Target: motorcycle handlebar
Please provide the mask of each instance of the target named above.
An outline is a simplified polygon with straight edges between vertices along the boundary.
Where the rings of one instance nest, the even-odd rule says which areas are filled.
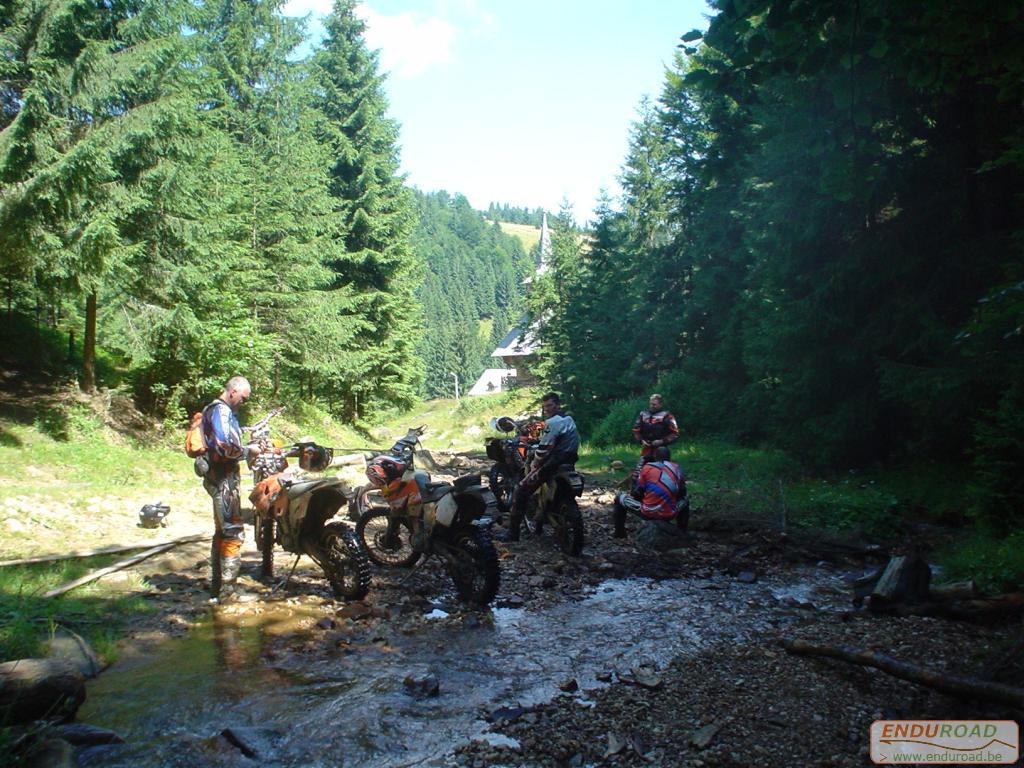
[[[244,433],[247,432],[258,432],[264,430],[268,425],[271,419],[283,412],[286,406],[282,405],[272,409],[265,417],[251,426],[244,427],[240,430]]]

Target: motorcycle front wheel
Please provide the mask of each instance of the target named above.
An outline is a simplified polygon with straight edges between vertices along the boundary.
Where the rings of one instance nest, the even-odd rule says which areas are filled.
[[[411,542],[412,531],[407,520],[389,520],[387,509],[371,508],[361,515],[356,525],[356,538],[371,562],[384,567],[412,567],[420,559],[420,553],[413,549]]]
[[[515,486],[515,481],[507,465],[498,463],[491,468],[488,475],[489,486],[496,499],[500,511],[503,516],[509,513],[512,501],[512,496]]]
[[[564,554],[575,557],[579,556],[582,552],[584,541],[584,531],[582,517],[575,499],[564,494],[557,500],[554,512],[549,517],[560,549]]]
[[[320,539],[320,547],[321,565],[336,597],[343,599],[357,600],[364,598],[369,589],[371,575],[369,562],[365,553],[359,546],[354,535],[348,527],[340,523],[325,526]]]
[[[488,532],[477,528],[468,527],[455,531],[446,553],[448,570],[460,598],[470,604],[484,606],[490,603],[497,594],[500,578],[497,552]]]

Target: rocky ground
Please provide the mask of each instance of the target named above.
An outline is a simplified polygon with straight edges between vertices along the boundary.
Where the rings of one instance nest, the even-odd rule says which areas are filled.
[[[835,610],[835,602],[846,597],[831,595],[829,611],[811,601],[783,599],[775,607],[781,620],[749,642],[712,645],[658,667],[608,671],[600,689],[580,692],[575,681],[565,680],[564,693],[547,704],[481,713],[493,721],[489,729],[508,738],[501,747],[482,740],[460,746],[451,761],[457,766],[563,766],[608,765],[721,766],[868,765],[868,731],[872,720],[906,718],[1022,717],[1003,708],[953,700],[872,669],[790,655],[779,644],[784,637],[882,651],[905,661],[955,673],[978,674],[995,654],[1020,636],[1021,622],[984,626],[935,618],[882,616],[863,609]],[[855,572],[872,563],[813,541],[772,533],[708,528],[697,509],[693,517],[694,533],[686,546],[662,555],[638,550],[632,541],[611,538],[610,505],[613,488],[588,488],[581,500],[587,541],[583,558],[567,558],[558,553],[550,535],[510,545],[498,544],[503,580],[496,605],[530,610],[586,596],[608,578],[635,576],[652,580],[730,578],[740,582],[782,574],[827,560],[837,570]],[[321,653],[325,643],[338,647],[376,642],[389,633],[415,633],[432,609],[444,610],[453,629],[489,620],[486,612],[468,610],[444,594],[448,579],[431,564],[411,575],[376,570],[370,594],[363,603],[334,602],[320,573],[304,558],[286,588],[276,590],[256,581],[258,558],[249,536],[242,581],[257,600],[213,609],[206,602],[205,545],[195,545],[144,565],[148,595],[157,610],[134,626],[133,652],[146,652],[138,642],[184,633],[212,610],[243,615],[300,605],[304,612],[287,638],[291,649],[305,641],[307,653]],[[279,575],[287,575],[294,558],[279,551],[276,562]],[[483,464],[462,458],[453,472],[477,471]]]

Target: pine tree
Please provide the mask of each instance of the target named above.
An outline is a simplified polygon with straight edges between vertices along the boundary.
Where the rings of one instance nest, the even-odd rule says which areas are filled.
[[[180,129],[178,118],[185,108],[182,59],[187,47],[180,30],[185,6],[174,3],[123,2],[109,5],[45,0],[9,6],[6,12],[10,22],[3,76],[4,131],[0,136],[0,175],[5,193],[0,201],[0,244],[6,271],[36,275],[36,284],[85,297],[84,348],[81,387],[87,391],[94,389],[97,316],[104,289],[115,289],[140,245],[126,236],[126,226],[145,199],[138,182],[147,167],[158,161],[159,147]]]

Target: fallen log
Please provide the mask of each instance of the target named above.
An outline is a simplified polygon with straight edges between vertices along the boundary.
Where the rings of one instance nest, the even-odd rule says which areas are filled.
[[[783,639],[782,644],[786,651],[795,655],[825,657],[863,666],[876,668],[895,677],[915,683],[954,697],[973,699],[1007,705],[1024,711],[1024,689],[964,676],[939,672],[897,660],[884,654],[845,646],[814,645],[805,641]]]
[[[47,598],[59,596],[77,587],[95,580],[103,576],[135,564],[151,556],[170,549],[181,544],[210,539],[209,535],[193,535],[185,537],[153,547],[129,558],[117,562],[109,566],[91,572],[81,577],[45,593],[42,597]]]
[[[10,560],[0,561],[0,567],[18,566],[83,558],[157,546],[164,544],[183,543],[184,539],[192,540],[191,536],[163,542],[142,542],[131,544],[114,545],[93,549],[50,554]]]
[[[993,623],[1019,617],[1024,611],[1024,593],[1008,593],[987,598],[941,601],[912,605],[885,606],[879,609],[895,615],[904,616],[912,615],[925,616],[933,616],[977,623]]]
[[[364,453],[353,453],[342,455],[335,455],[330,463],[330,467],[353,466],[357,466],[364,470],[366,466],[366,459]]]
[[[929,593],[929,598],[935,600],[950,600],[973,599],[978,597],[978,591],[976,583],[972,580],[955,582],[938,585],[931,585]]]

